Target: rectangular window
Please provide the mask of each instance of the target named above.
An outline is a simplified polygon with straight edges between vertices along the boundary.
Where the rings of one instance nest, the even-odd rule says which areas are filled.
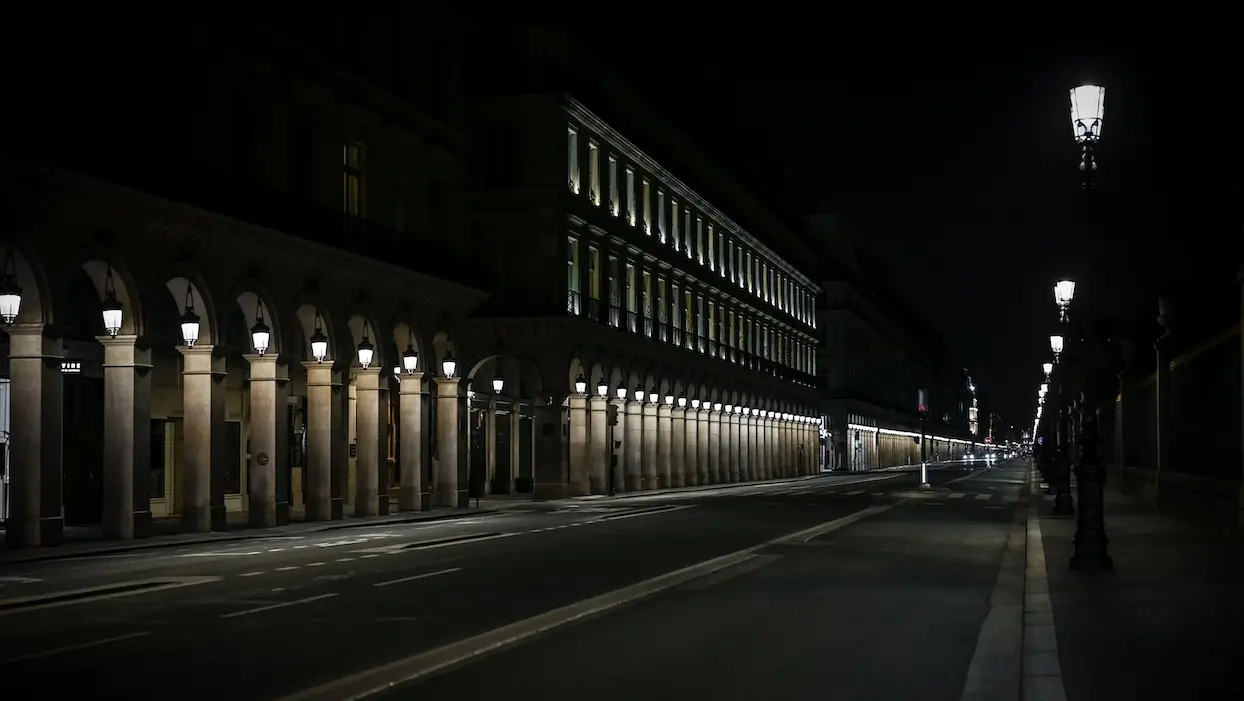
[[[717,248],[718,268],[722,277],[727,277],[727,270],[728,264],[727,262],[730,258],[724,235],[721,231],[718,231]]]
[[[717,334],[717,314],[716,303],[711,300],[708,303],[708,336],[711,341],[716,341],[718,337]]]
[[[351,141],[345,143],[343,157],[343,211],[347,216],[364,217],[363,200],[363,181],[365,170],[365,147],[361,142]]]
[[[717,248],[715,244],[714,227],[711,222],[707,224],[708,229],[707,233],[708,243],[708,258],[710,269],[714,271],[717,267],[716,255],[715,254]]]
[[[745,253],[745,265],[744,270],[746,274],[746,288],[749,292],[753,290],[753,275],[752,256],[750,250]]]
[[[609,205],[611,213],[615,216],[619,216],[620,208],[620,203],[618,197],[618,184],[617,161],[611,154],[608,158],[609,198]]]
[[[769,270],[767,262],[761,262],[761,275],[760,279],[761,283],[761,292],[762,298],[766,301],[770,301],[770,281]]]
[[[589,282],[589,298],[594,301],[599,301],[600,297],[600,250],[594,246],[589,246],[588,274]]]
[[[615,327],[620,327],[620,307],[621,303],[619,271],[619,259],[615,256],[609,256],[608,282],[609,292],[609,324]]]
[[[706,347],[705,341],[706,335],[706,324],[705,301],[703,295],[697,295],[696,300],[696,329],[699,339],[697,346],[702,353]]]
[[[627,318],[627,328],[634,333],[637,329],[637,296],[635,268],[633,264],[628,262],[626,265],[626,274],[627,296],[626,304]]]
[[[671,198],[671,217],[670,221],[671,227],[671,239],[674,251],[678,251],[680,247],[679,212],[679,201],[675,198]]]
[[[701,217],[696,217],[696,258],[702,266],[705,262],[704,222]]]
[[[657,229],[659,242],[663,244],[666,242],[666,218],[665,195],[664,190],[658,189],[657,194]]]
[[[735,318],[735,313],[733,309],[728,312],[727,331],[727,342],[730,347],[734,348],[736,343]]]
[[[693,235],[692,222],[692,215],[689,208],[684,207],[683,211],[684,217],[683,223],[684,227],[684,248],[688,259],[693,258],[693,246],[692,239]]]
[[[579,297],[580,289],[580,271],[579,244],[578,240],[572,237],[567,238],[567,286],[568,294],[567,311],[572,314],[578,315],[581,309]]]
[[[737,348],[745,352],[747,351],[746,338],[746,324],[743,315],[740,313],[738,321],[738,332],[736,347]]]
[[[674,329],[683,329],[683,318],[678,307],[680,300],[680,286],[676,283],[671,282],[671,294],[669,300],[669,317]]]
[[[642,179],[641,183],[642,205],[642,220],[643,228],[646,234],[651,235],[652,231],[651,191],[651,186],[647,179]]]
[[[656,295],[654,302],[654,306],[657,311],[658,332],[660,340],[664,341],[668,341],[668,311],[666,280],[662,277],[658,277]]]
[[[601,201],[601,175],[599,166],[600,146],[594,142],[589,142],[589,199],[594,205],[599,206]]]
[[[626,183],[625,181],[626,193],[626,213],[627,219],[632,226],[636,225],[637,219],[635,193],[635,175],[632,168],[626,166],[625,171]]]
[[[643,319],[643,332],[645,336],[652,337],[654,324],[653,313],[652,281],[650,271],[644,270],[642,274],[642,304],[641,308]]]
[[[578,194],[580,192],[578,152],[578,135],[576,130],[572,125],[568,129],[567,139],[568,173],[568,186],[571,192]]]
[[[684,327],[686,334],[685,347],[689,348],[693,348],[693,339],[696,328],[694,321],[693,293],[689,290],[685,292],[683,301],[684,305],[683,313],[684,319]]]

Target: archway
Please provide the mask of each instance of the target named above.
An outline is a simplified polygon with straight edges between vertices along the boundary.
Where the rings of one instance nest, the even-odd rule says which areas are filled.
[[[144,333],[145,320],[135,284],[125,267],[102,253],[65,270],[58,305],[64,355],[61,366],[63,384],[62,405],[63,436],[73,438],[62,442],[62,504],[65,526],[95,526],[102,522],[105,486],[107,480],[105,410],[105,364],[110,352],[120,352],[115,362],[131,357],[137,338]],[[111,344],[115,350],[105,349],[104,342]]]
[[[535,406],[544,389],[539,369],[529,358],[512,351],[490,351],[481,355],[466,374],[468,430],[468,478],[472,495],[532,493],[534,486],[535,435],[533,431]]]

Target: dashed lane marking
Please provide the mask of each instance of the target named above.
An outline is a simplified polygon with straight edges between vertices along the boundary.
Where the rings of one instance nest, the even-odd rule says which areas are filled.
[[[384,587],[396,584],[404,583],[456,572],[461,571],[462,567],[456,567],[437,571],[419,574],[401,578],[373,584],[373,587]]]
[[[100,646],[149,635],[149,630],[110,637],[98,640],[74,644],[37,652],[27,653],[0,661],[0,666],[26,661],[48,657],[60,654],[82,650],[87,648]]]
[[[338,596],[337,592],[324,594],[291,601],[278,603],[245,610],[222,614],[219,618],[227,619],[264,612],[268,611],[312,602]]]

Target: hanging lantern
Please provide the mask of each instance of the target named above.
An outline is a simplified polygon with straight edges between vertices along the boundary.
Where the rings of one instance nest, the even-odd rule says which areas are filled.
[[[502,392],[504,385],[504,380],[501,378],[494,378],[492,381],[492,386],[494,394],[499,394]]]
[[[200,317],[195,313],[191,285],[187,281],[187,288],[183,314],[180,319],[180,324],[183,342],[186,347],[192,347],[196,344],[199,337],[200,325]]]
[[[447,378],[453,378],[456,371],[456,361],[452,352],[452,350],[447,350],[442,362],[442,367],[443,375]]]
[[[22,288],[17,284],[15,263],[11,246],[6,252],[2,274],[0,278],[0,318],[6,326],[11,325],[18,315],[22,298]]]
[[[312,355],[317,362],[322,362],[327,358],[328,343],[328,339],[322,330],[322,320],[317,312],[315,323],[315,327],[313,333],[309,339]]]
[[[574,390],[576,394],[581,395],[585,394],[587,385],[585,377],[581,374],[579,374],[574,381]]]
[[[357,347],[357,355],[360,366],[365,369],[369,368],[374,356],[375,346],[369,341],[369,324],[365,319],[361,340]]]
[[[102,314],[104,329],[111,337],[117,337],[123,322],[123,306],[117,298],[112,271],[110,267],[106,273],[105,284],[105,298],[102,304]]]
[[[271,328],[264,322],[263,306],[261,301],[256,299],[256,321],[254,325],[251,329],[252,340],[255,351],[261,356],[265,354],[268,350],[271,337]]]

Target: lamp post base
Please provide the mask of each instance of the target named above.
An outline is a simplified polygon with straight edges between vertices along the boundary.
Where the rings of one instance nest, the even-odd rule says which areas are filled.
[[[1083,464],[1076,467],[1077,483],[1081,507],[1077,521],[1077,528],[1073,539],[1074,553],[1068,565],[1073,570],[1108,570],[1113,568],[1113,561],[1108,552],[1109,539],[1106,535],[1104,517],[1104,493],[1105,469],[1099,464]]]

